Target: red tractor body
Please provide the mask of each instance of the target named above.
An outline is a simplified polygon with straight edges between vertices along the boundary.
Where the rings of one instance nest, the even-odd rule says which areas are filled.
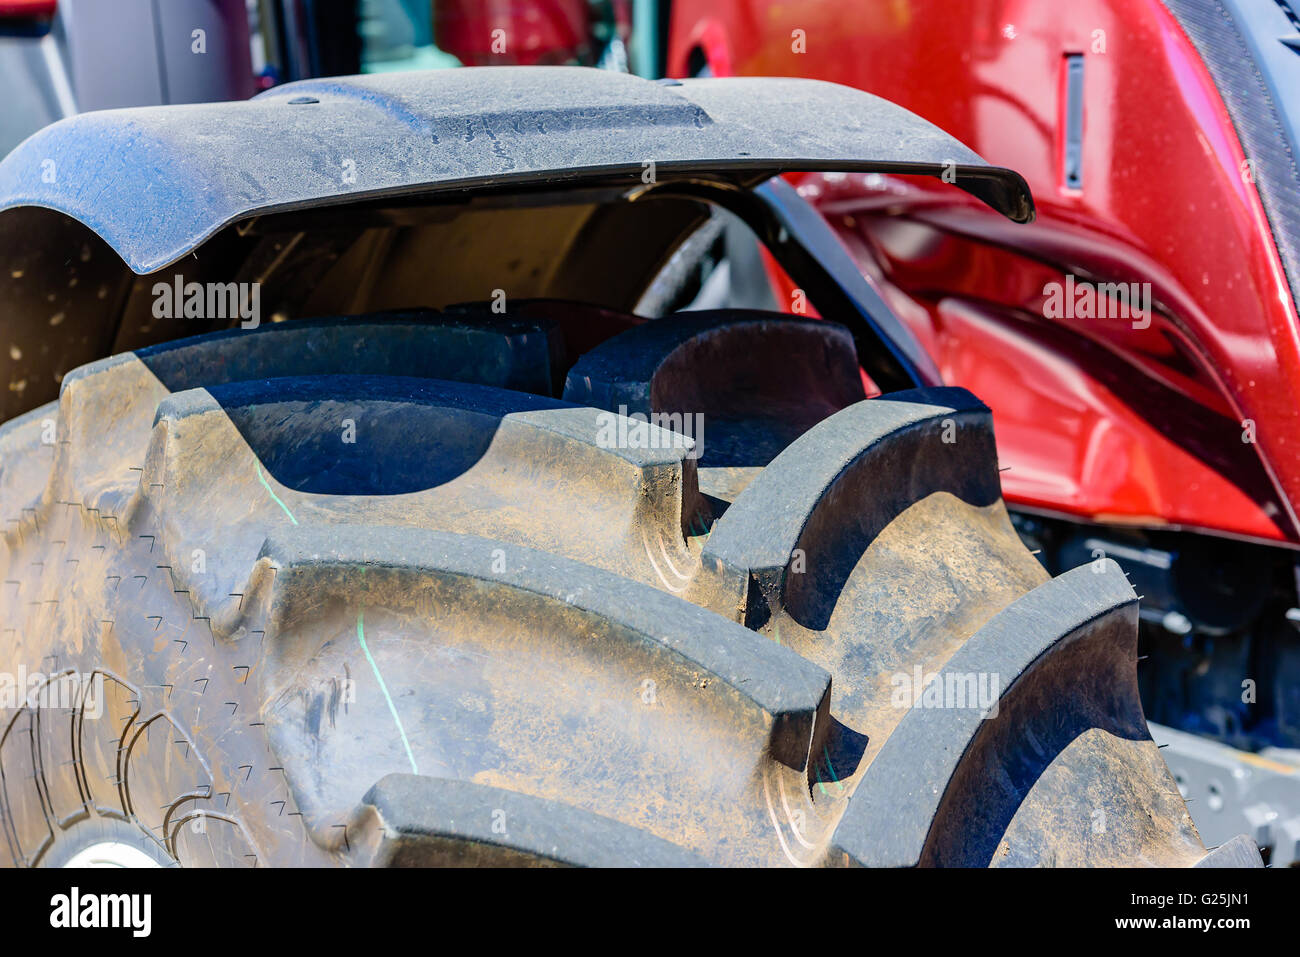
[[[1037,199],[1038,221],[1026,227],[1003,223],[947,185],[912,177],[833,175],[803,176],[799,189],[828,218],[865,272],[934,358],[946,382],[973,389],[994,409],[1005,496],[1021,508],[1109,525],[1184,529],[1295,545],[1300,486],[1300,326],[1285,271],[1241,141],[1201,55],[1160,0],[1083,0],[1067,5],[1011,0],[972,0],[957,10],[943,0],[856,3],[681,0],[674,4],[668,73],[679,77],[706,65],[716,74],[811,76],[856,86],[905,105],[991,160],[1022,172]]]

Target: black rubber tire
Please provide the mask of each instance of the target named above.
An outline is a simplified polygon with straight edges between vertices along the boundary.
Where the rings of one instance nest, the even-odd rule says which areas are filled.
[[[103,694],[0,714],[0,811],[13,864],[66,860],[81,835],[133,826],[155,851],[184,865],[453,864],[1188,864],[1206,855],[1175,786],[1145,728],[1136,688],[1136,596],[1114,563],[1097,563],[1051,581],[1017,539],[1001,503],[989,411],[961,389],[933,389],[864,400],[850,336],[836,325],[767,314],[712,313],[634,326],[586,354],[568,373],[567,402],[554,399],[563,349],[555,324],[465,312],[295,322],[186,340],[98,362],[67,375],[59,401],[0,428],[0,503],[5,518],[0,662],[36,673],[98,675]],[[955,689],[970,675],[994,696],[935,708],[895,699],[916,668]],[[703,455],[630,415],[703,413]]]

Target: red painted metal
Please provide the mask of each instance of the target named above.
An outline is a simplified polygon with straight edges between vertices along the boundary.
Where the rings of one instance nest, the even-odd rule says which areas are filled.
[[[521,65],[587,63],[593,59],[589,3],[585,0],[433,0],[433,21],[435,42],[442,51],[456,55],[465,65]]]
[[[716,74],[804,75],[854,85],[898,102],[958,137],[991,162],[1020,170],[1036,196],[1039,216],[1029,227],[1009,224],[942,182],[901,177],[803,176],[799,187],[826,215],[868,275],[926,345],[949,382],[969,387],[994,409],[1006,498],[1021,505],[1105,522],[1181,527],[1295,544],[1300,486],[1300,324],[1262,207],[1226,109],[1195,49],[1158,0],[1076,0],[1069,4],[1011,0],[838,0],[678,0],[674,3],[668,72],[684,76],[692,51],[699,48]],[[1147,329],[1129,319],[1053,316],[1045,291],[1073,282],[1148,282],[1154,308]],[[1065,56],[1084,56],[1084,124],[1081,189],[1064,185]]]
[[[39,19],[48,19],[53,17],[57,8],[57,0],[0,0],[0,18]]]

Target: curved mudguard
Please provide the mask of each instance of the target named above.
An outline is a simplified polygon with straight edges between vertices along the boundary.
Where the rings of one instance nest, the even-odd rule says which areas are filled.
[[[1017,222],[1033,219],[1033,203],[1024,180],[1012,170],[992,166],[940,129],[886,100],[836,84],[802,79],[737,78],[656,82],[596,69],[561,67],[486,67],[469,69],[312,80],[288,84],[248,101],[106,111],[68,118],[39,131],[0,162],[0,210],[29,205],[59,210],[95,231],[139,274],[150,273],[187,255],[225,226],[265,213],[444,190],[478,191],[562,182],[567,185],[621,182],[638,189],[652,163],[655,182],[686,176],[749,188],[782,172],[801,170],[911,173],[944,176]]]

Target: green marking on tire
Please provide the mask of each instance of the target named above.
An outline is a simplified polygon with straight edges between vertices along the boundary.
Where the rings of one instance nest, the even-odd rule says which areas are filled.
[[[419,774],[418,768],[408,739],[394,702],[391,696],[378,666],[366,644],[363,621],[364,611],[364,604],[358,609],[357,628],[357,637],[364,654],[372,669],[381,690],[384,696],[409,760],[412,773]]]
[[[287,506],[277,495],[265,478],[260,467],[260,463],[257,463],[256,469],[259,480],[270,496],[275,501],[288,517],[295,526],[299,524],[295,517]]]
[[[837,786],[839,793],[843,793],[844,789],[835,772],[833,766],[827,747],[824,744],[823,752],[827,763],[827,767],[832,779]]]

